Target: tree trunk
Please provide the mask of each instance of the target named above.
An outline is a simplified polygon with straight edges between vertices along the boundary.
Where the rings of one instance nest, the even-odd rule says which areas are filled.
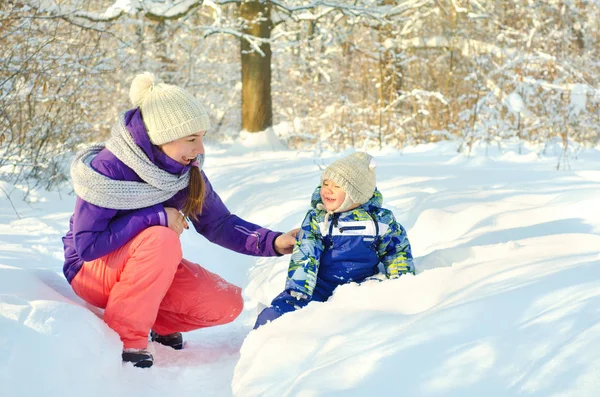
[[[271,49],[269,43],[264,43],[259,47],[263,51],[264,56],[253,49],[246,39],[241,39],[242,87],[242,129],[252,133],[262,131],[272,126],[273,120],[271,89]],[[240,4],[240,16],[246,22],[242,32],[256,37],[266,39],[270,38],[272,27],[270,2],[256,0],[244,1]]]

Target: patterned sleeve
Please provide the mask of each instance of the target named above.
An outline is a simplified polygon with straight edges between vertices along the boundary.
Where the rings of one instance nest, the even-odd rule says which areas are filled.
[[[286,283],[286,290],[296,291],[305,294],[310,298],[314,290],[320,261],[321,254],[324,248],[322,237],[317,219],[315,210],[311,210],[307,214],[302,224],[301,229],[297,236],[295,245],[291,256]]]
[[[396,221],[394,215],[388,211],[383,215],[384,223],[388,224],[388,229],[381,238],[378,249],[378,255],[385,268],[386,276],[391,279],[395,279],[408,272],[415,273],[411,248],[405,229]]]

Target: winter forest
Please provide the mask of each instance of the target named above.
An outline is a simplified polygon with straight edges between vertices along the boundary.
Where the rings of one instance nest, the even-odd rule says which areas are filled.
[[[163,81],[184,86],[208,104],[215,127],[206,139],[210,142],[229,142],[243,131],[260,134],[274,132],[289,148],[340,151],[349,148],[400,148],[414,144],[444,140],[456,140],[458,152],[469,154],[474,144],[501,149],[508,142],[533,142],[542,153],[547,143],[559,143],[564,150],[595,145],[600,141],[600,44],[600,3],[596,0],[372,0],[341,1],[303,0],[210,0],[6,0],[0,6],[0,164],[2,180],[50,189],[67,180],[66,160],[81,143],[103,140],[118,114],[129,107],[127,91],[134,74],[147,70],[158,72]]]
[[[597,397],[600,383],[600,0],[0,0],[0,397],[136,396],[287,397]],[[120,114],[131,108],[130,89],[137,73],[151,71],[165,82],[185,89],[208,115],[189,137],[201,136],[193,152],[155,152],[181,167],[160,173],[184,181],[183,163],[208,180],[211,189],[184,187],[212,200],[206,217],[185,229],[180,205],[160,203],[117,216],[92,211],[78,187],[102,183],[70,171],[75,152],[110,138]],[[151,368],[136,368],[122,356],[126,349],[122,336],[110,325],[105,304],[86,301],[64,271],[76,256],[83,270],[117,252],[126,252],[143,232],[173,228],[172,213],[179,221],[178,242],[145,244],[155,249],[127,269],[174,270],[203,268],[227,281],[192,303],[214,307],[210,300],[235,284],[238,315],[230,310],[225,323],[207,322],[185,329],[177,351],[150,336],[150,321],[139,336],[154,361]],[[374,157],[365,168],[352,167],[351,177],[373,185],[368,206],[385,215],[379,222],[364,211],[360,226],[338,226],[339,234],[374,227],[373,236],[357,234],[359,247],[383,247],[378,230],[404,231],[404,248],[410,242],[414,268],[397,278],[378,273],[366,279],[344,279],[324,302],[315,300],[254,330],[256,320],[287,287],[293,254],[274,250],[281,233],[297,248],[303,233],[292,235],[320,201],[340,198],[318,196],[328,170],[346,156],[364,155],[363,151]],[[154,278],[135,276],[147,294],[142,303],[157,296]],[[182,255],[169,268],[157,254]],[[386,256],[368,252],[379,270]],[[311,257],[312,274],[328,266]],[[147,116],[137,128],[150,140]],[[155,155],[149,141],[143,160]],[[333,211],[328,233],[332,236],[336,215]],[[90,247],[107,251],[82,255]],[[186,308],[175,314],[194,318]],[[134,138],[135,127],[120,137]],[[194,293],[208,290],[192,283]],[[266,248],[259,253],[261,233]]]

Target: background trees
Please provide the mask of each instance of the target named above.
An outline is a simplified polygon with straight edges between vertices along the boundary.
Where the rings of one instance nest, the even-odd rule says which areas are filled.
[[[215,122],[212,140],[230,140],[242,129],[255,133],[276,126],[275,131],[292,148],[400,147],[409,144],[447,139],[457,140],[457,148],[467,151],[476,143],[499,145],[516,140],[543,143],[559,140],[565,148],[571,142],[598,144],[600,137],[599,91],[600,3],[592,0],[360,0],[352,1],[182,0],[178,1],[46,0],[7,1],[0,5],[0,153],[0,171],[3,179],[38,180],[47,188],[65,179],[64,160],[81,142],[104,139],[118,113],[128,107],[127,90],[132,77],[139,71],[152,70],[169,82],[185,86],[208,104]]]

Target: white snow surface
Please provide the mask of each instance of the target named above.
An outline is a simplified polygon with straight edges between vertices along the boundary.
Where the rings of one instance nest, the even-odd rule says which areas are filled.
[[[487,396],[592,397],[600,391],[600,147],[586,149],[570,160],[570,170],[556,170],[557,157],[539,157],[533,149],[521,155],[509,150],[470,157],[456,154],[453,142],[376,152],[378,183],[385,205],[407,229],[417,264],[417,276],[406,275],[397,280],[344,285],[325,303],[315,303],[251,332],[258,309],[283,289],[289,257],[257,258],[240,255],[211,244],[190,230],[182,235],[184,255],[244,288],[246,307],[238,319],[229,325],[185,333],[186,348],[178,352],[150,342],[156,366],[144,370],[120,363],[121,341],[101,319],[103,311],[89,306],[75,295],[62,275],[62,241],[75,200],[68,192],[35,192],[29,205],[20,200],[21,187],[0,183],[10,195],[21,220],[3,194],[0,199],[0,396],[274,396]],[[309,201],[324,166],[344,154],[262,150],[272,144],[271,138],[230,148],[209,146],[204,169],[230,210],[248,220],[282,232],[299,226],[309,206]]]

